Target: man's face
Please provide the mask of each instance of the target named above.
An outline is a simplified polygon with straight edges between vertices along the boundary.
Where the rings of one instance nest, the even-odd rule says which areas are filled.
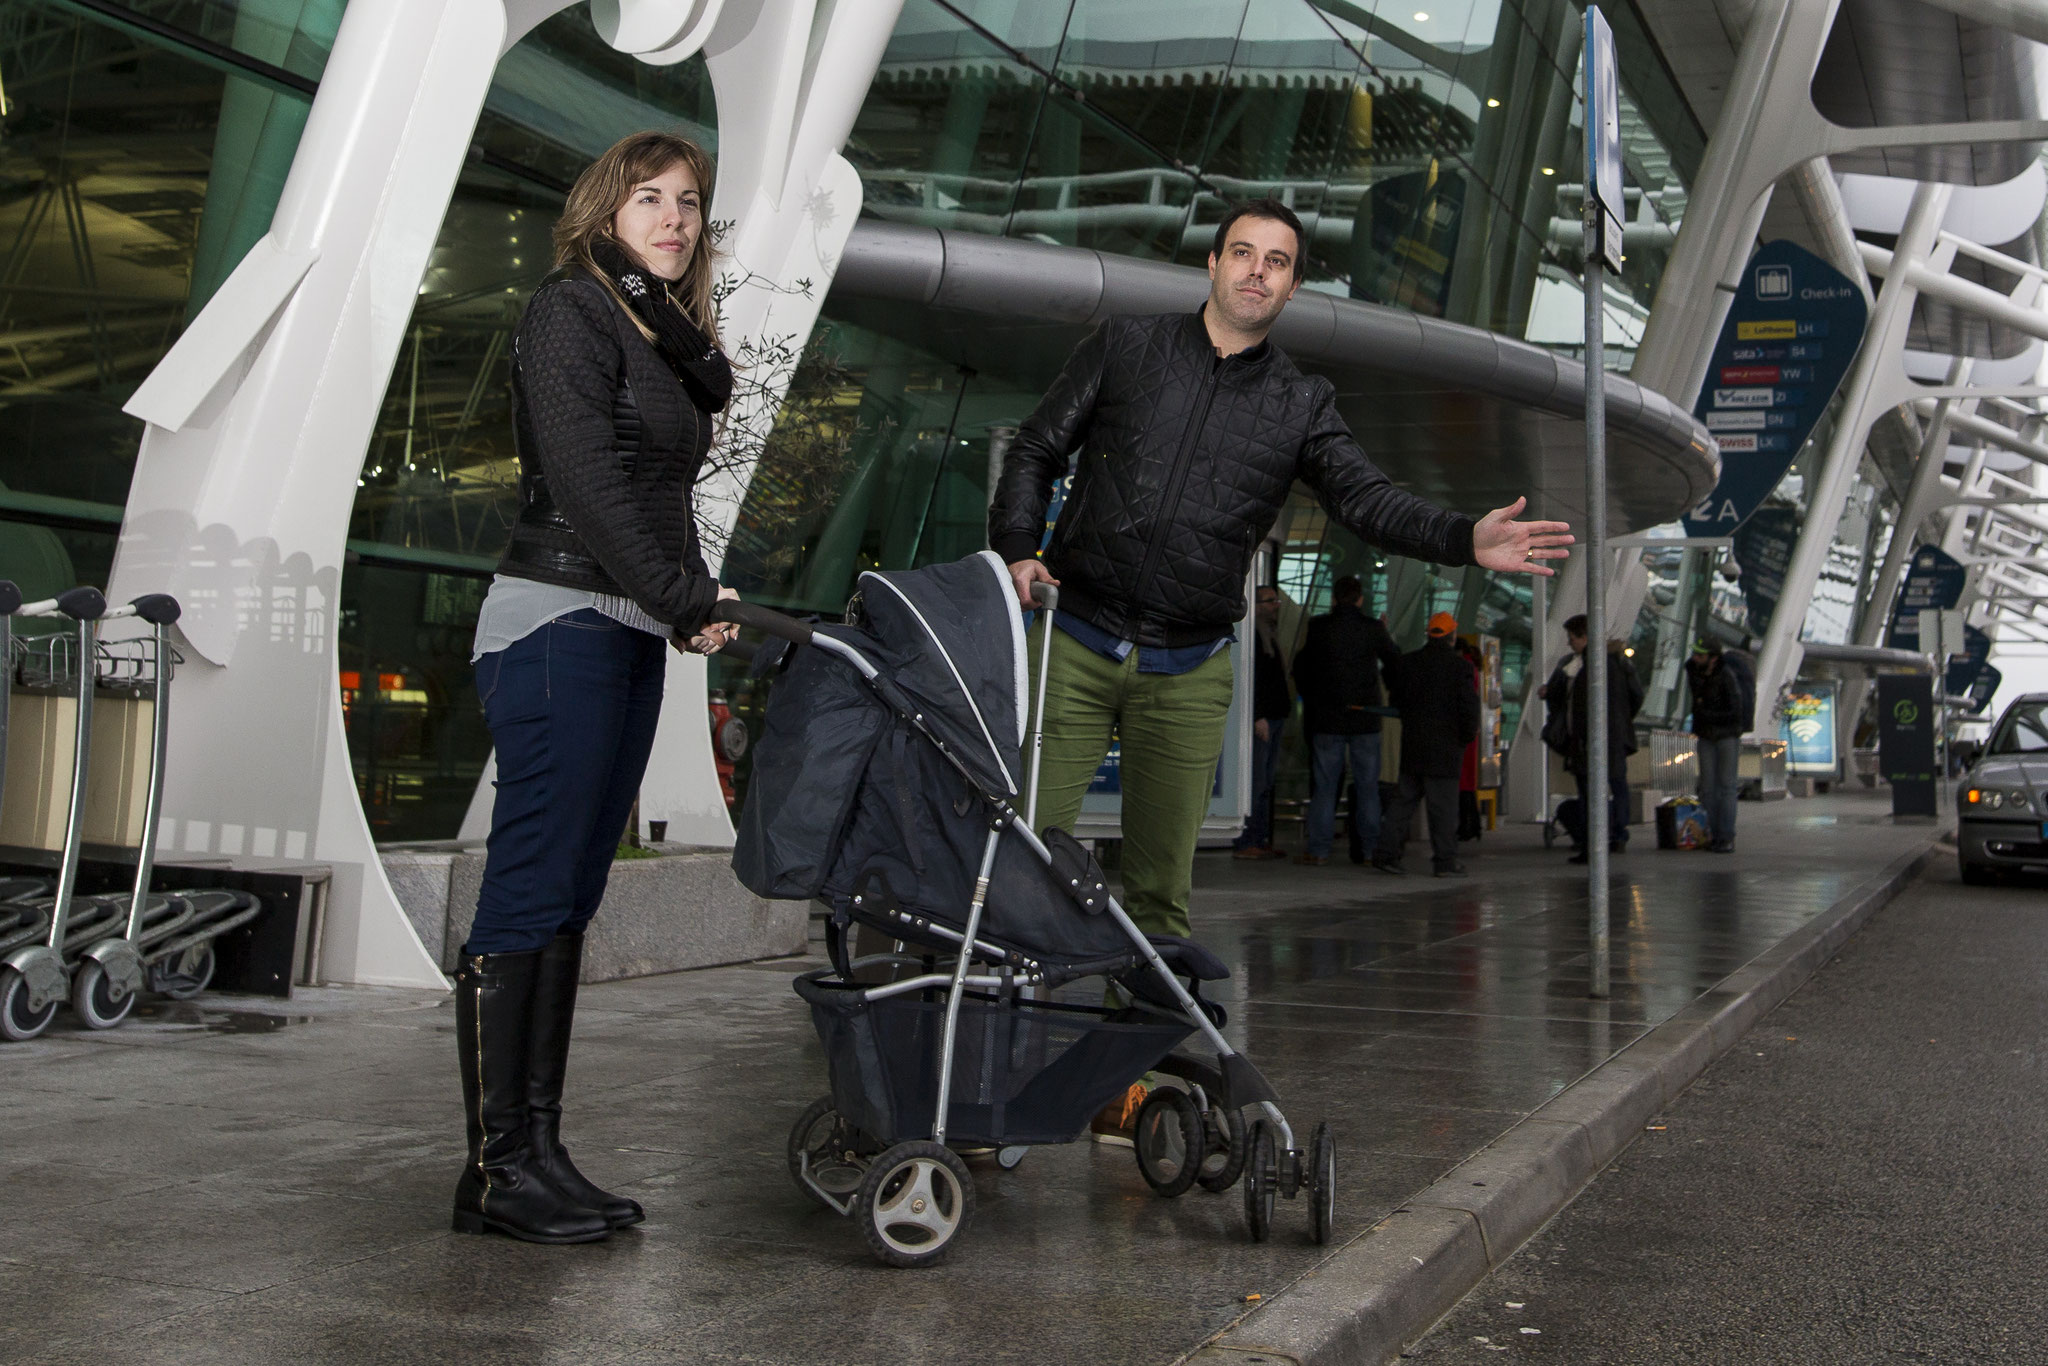
[[[1270,589],[1261,589],[1258,596],[1256,609],[1258,624],[1269,630],[1276,628],[1279,620],[1280,610],[1280,600],[1277,591]]]
[[[1584,635],[1575,633],[1568,633],[1568,646],[1574,652],[1581,652],[1586,648],[1588,638]]]
[[[1283,222],[1246,215],[1231,223],[1221,255],[1212,252],[1208,263],[1212,284],[1210,302],[1234,329],[1258,334],[1267,331],[1298,287],[1300,266],[1296,233]]]
[[[1691,655],[1692,662],[1701,669],[1711,669],[1717,658],[1712,652],[1696,650]]]

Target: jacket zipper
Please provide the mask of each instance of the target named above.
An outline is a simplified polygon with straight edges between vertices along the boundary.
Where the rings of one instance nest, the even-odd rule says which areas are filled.
[[[1185,431],[1162,506],[1159,519],[1148,541],[1131,604],[1142,620],[1143,605],[1155,576],[1165,537],[1172,523],[1192,462],[1193,450],[1206,423],[1207,414],[1212,404],[1218,376],[1226,357],[1213,356],[1204,380],[1195,414]]]

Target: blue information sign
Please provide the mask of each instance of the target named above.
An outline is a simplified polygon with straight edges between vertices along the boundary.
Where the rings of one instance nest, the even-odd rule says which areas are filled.
[[[1626,218],[1623,192],[1618,69],[1612,30],[1596,5],[1587,5],[1584,16],[1584,63],[1587,135],[1586,192],[1601,209],[1599,243],[1586,243],[1587,256],[1600,255],[1613,270],[1622,270],[1622,224]]]
[[[1979,671],[1969,691],[1970,703],[1969,710],[1972,715],[1981,715],[1988,707],[2002,682],[2002,672],[1987,663]]]
[[[1988,634],[1975,627],[1965,626],[1965,652],[1961,655],[1951,657],[1946,666],[1945,687],[1946,695],[1953,697],[1969,696],[1981,670],[1989,667],[1988,660],[1991,644]]]
[[[1800,525],[1799,514],[1791,508],[1777,507],[1757,511],[1735,531],[1732,548],[1741,573],[1741,586],[1748,614],[1748,628],[1753,634],[1762,635],[1767,629],[1782,591],[1784,576],[1797,541]]]
[[[1790,241],[1768,242],[1751,257],[1719,337],[1695,412],[1720,444],[1723,471],[1714,491],[1685,518],[1687,535],[1726,536],[1743,524],[1775,489],[1835,393],[1862,338],[1867,310],[1860,288],[1826,262]]]
[[[1937,546],[1923,545],[1914,552],[1911,565],[1901,586],[1887,636],[1887,645],[1893,649],[1919,650],[1919,613],[1924,610],[1945,610],[1957,607],[1967,583],[1967,570],[1964,566]]]
[[[1837,767],[1836,726],[1836,697],[1839,684],[1832,681],[1797,684],[1784,701],[1780,732],[1787,743],[1787,771],[1796,774],[1833,773]]]

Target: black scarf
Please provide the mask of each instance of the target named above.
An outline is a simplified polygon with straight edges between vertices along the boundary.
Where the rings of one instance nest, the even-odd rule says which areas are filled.
[[[672,301],[666,282],[651,274],[608,236],[595,236],[590,243],[591,257],[602,268],[639,320],[655,333],[657,350],[677,376],[697,408],[708,413],[722,412],[731,398],[734,375],[729,361]]]

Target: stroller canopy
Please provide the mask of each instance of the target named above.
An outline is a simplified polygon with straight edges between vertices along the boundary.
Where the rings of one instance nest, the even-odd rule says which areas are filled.
[[[860,596],[868,631],[881,642],[890,660],[889,677],[927,709],[926,722],[990,792],[1015,797],[1022,789],[1021,748],[1027,726],[1028,684],[1022,621],[1008,569],[991,550],[958,561],[909,571],[868,571],[859,576]]]

